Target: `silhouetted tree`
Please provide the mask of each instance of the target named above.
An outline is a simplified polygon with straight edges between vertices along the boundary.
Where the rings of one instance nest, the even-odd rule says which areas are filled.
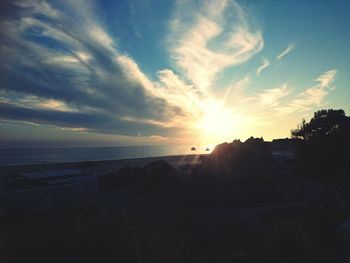
[[[304,120],[298,125],[297,129],[291,131],[292,136],[295,138],[300,138],[304,140],[304,143],[300,153],[300,159],[302,163],[303,170],[306,174],[325,179],[337,178],[341,175],[349,174],[349,165],[350,161],[348,151],[349,153],[350,141],[350,117],[346,117],[344,110],[341,109],[337,110],[329,109],[315,112],[313,117],[308,123]]]
[[[350,118],[346,116],[344,110],[341,109],[337,110],[330,109],[326,110],[320,110],[314,113],[314,115],[310,122],[306,123],[305,119],[303,119],[301,124],[299,124],[297,129],[292,130],[291,133],[294,138],[300,138],[306,140],[311,140],[316,138],[334,136],[344,136],[349,130]]]

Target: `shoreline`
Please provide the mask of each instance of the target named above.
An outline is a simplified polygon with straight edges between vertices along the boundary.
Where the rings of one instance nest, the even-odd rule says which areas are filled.
[[[165,158],[169,157],[188,156],[186,155],[169,155],[164,156],[157,156],[141,157],[137,157],[133,158],[129,157],[114,159],[101,159],[81,160],[68,162],[66,161],[56,161],[58,162],[52,161],[53,162],[47,161],[48,162],[45,161],[29,163],[22,163],[4,164],[0,164],[0,169],[3,167],[13,166],[17,166],[36,165],[40,165],[59,164],[70,164],[79,163],[94,162],[92,163],[99,162],[119,161],[128,160],[141,159],[156,158],[160,158],[164,157]],[[197,154],[200,155],[202,154]]]
[[[64,147],[50,148],[13,148],[7,150],[3,148],[0,148],[0,169],[6,166],[29,165],[58,163],[99,161],[143,158],[169,156],[200,154],[210,153],[204,151],[204,148],[198,148],[197,152],[190,151],[190,147],[179,145],[171,146],[164,145],[160,146],[137,146],[113,147],[115,146],[107,147],[76,147],[68,148]]]
[[[118,172],[122,167],[127,166],[137,166],[142,167],[153,161],[163,160],[167,162],[175,168],[184,165],[189,165],[194,164],[198,162],[202,156],[205,156],[209,154],[190,154],[188,155],[171,155],[165,156],[132,158],[118,159],[85,160],[83,161],[42,163],[20,164],[16,164],[0,165],[0,177],[7,176],[24,173],[35,172],[47,171],[51,170],[70,169],[79,169],[85,172],[97,174],[104,174],[112,172]]]

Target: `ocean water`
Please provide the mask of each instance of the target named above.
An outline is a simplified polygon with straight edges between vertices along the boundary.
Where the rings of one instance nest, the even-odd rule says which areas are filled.
[[[154,157],[176,155],[197,154],[205,152],[203,146],[195,151],[191,151],[190,146],[176,145],[172,145],[170,146],[141,146],[119,147],[88,147],[66,148],[26,148],[0,149],[0,165],[28,164],[41,163],[49,163],[72,162],[98,160],[105,160],[122,159],[135,158]]]

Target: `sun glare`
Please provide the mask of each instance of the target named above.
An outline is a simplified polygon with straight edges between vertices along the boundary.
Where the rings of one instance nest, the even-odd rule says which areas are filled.
[[[197,126],[201,131],[202,136],[205,143],[216,143],[224,141],[228,139],[232,139],[234,131],[239,125],[239,121],[237,117],[230,110],[225,108],[220,102],[216,101],[212,101],[205,104],[202,109],[202,113],[201,117],[198,122]]]

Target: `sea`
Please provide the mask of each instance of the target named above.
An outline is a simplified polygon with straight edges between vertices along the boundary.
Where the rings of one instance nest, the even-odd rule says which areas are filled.
[[[63,148],[22,148],[0,149],[0,165],[36,164],[41,163],[52,163],[75,162],[86,161],[109,160],[136,158],[156,157],[193,154],[199,154],[206,153],[203,147],[199,147],[195,151],[191,150],[191,146],[179,145],[163,145],[161,146],[142,146],[96,147],[85,147]]]

